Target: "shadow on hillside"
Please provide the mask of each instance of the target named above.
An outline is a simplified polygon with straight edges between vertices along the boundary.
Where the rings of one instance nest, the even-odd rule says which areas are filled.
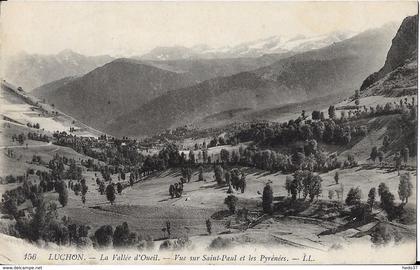
[[[159,200],[158,202],[164,202],[169,201],[173,198],[167,197],[169,198]],[[175,198],[174,197],[174,199],[175,199]]]
[[[260,178],[265,177],[270,175],[275,176],[276,174],[277,173],[267,172],[263,172],[261,173],[256,177],[257,179]]]
[[[327,185],[327,187],[336,186],[340,185],[338,184],[335,183]]]
[[[228,210],[221,210],[216,212],[211,215],[211,218],[217,220],[221,220],[231,215],[232,215],[230,211]]]
[[[201,185],[199,189],[206,189],[210,188],[219,189],[227,188],[227,186],[225,185],[220,185],[215,182],[215,183],[211,185],[202,186]]]

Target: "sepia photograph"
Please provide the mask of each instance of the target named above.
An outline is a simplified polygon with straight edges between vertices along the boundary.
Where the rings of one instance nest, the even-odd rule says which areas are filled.
[[[417,260],[418,25],[418,1],[263,1],[259,2],[225,1],[204,2],[158,1],[6,1],[0,3],[0,197],[0,265],[232,265],[415,264]]]

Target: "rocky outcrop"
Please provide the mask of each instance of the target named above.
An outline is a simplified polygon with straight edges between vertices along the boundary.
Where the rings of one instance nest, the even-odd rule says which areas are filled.
[[[404,19],[393,40],[384,65],[379,71],[374,73],[369,76],[364,80],[360,89],[362,91],[374,84],[376,82],[383,78],[389,73],[393,71],[397,68],[403,66],[408,61],[413,59],[413,58],[417,59],[418,33],[418,15],[410,16]]]

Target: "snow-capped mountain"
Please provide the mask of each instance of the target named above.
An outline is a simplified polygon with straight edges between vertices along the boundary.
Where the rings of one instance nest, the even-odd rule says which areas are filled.
[[[203,58],[208,59],[217,58],[257,57],[268,54],[295,53],[318,49],[349,38],[355,35],[355,32],[332,32],[334,33],[308,37],[300,35],[290,38],[279,36],[274,36],[249,42],[242,43],[238,45],[230,47],[229,46],[214,48],[204,45],[197,45],[190,48],[180,46],[166,47],[158,47],[152,50],[148,53],[140,57],[142,59],[160,61],[165,61],[169,60]]]

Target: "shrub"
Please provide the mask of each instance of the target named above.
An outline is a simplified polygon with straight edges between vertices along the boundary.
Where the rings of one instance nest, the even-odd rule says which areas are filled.
[[[168,250],[172,249],[173,245],[171,241],[168,238],[167,240],[163,241],[160,246],[159,249],[162,250]]]
[[[95,239],[99,247],[107,247],[111,245],[113,240],[113,230],[112,226],[108,225],[104,225],[99,228],[99,229],[95,231],[94,236]]]
[[[229,195],[229,196],[225,198],[224,202],[228,207],[231,214],[234,214],[236,211],[236,207],[238,200],[238,198],[237,197],[233,195]]]
[[[226,249],[232,247],[232,239],[226,238],[216,237],[218,238],[213,239],[209,246],[209,249],[218,250],[222,249]]]
[[[378,223],[378,225],[377,226],[373,228],[371,235],[371,241],[376,245],[386,245],[390,243],[391,241],[398,242],[402,239],[401,235],[397,230],[393,230],[388,224]]]
[[[129,246],[130,232],[127,222],[123,222],[122,225],[118,225],[115,229],[114,233],[113,234],[113,246],[116,247],[125,247]]]

